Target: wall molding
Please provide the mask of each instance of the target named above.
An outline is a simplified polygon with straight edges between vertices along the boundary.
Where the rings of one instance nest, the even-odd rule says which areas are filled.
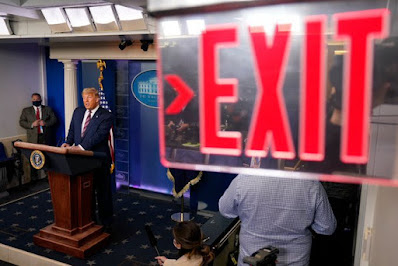
[[[100,59],[105,60],[157,60],[156,49],[156,43],[150,45],[146,52],[141,49],[141,42],[135,40],[133,44],[127,47],[123,50],[119,50],[119,42],[86,42],[64,43],[54,43],[50,45],[50,58],[59,60],[70,59],[75,59],[79,60],[92,59],[96,60]]]

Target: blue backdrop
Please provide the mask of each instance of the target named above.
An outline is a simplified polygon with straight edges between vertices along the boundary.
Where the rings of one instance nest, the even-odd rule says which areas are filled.
[[[93,88],[99,89],[99,85],[98,80],[100,73],[99,69],[97,69],[97,61],[84,61],[79,63],[79,70],[78,72],[80,76],[78,86],[78,105],[83,106],[81,94],[84,88],[95,87]],[[104,92],[110,108],[113,113],[115,113],[115,79],[116,67],[115,61],[111,60],[106,60],[106,68],[103,72],[104,79],[102,81]]]
[[[104,77],[103,84],[106,96],[111,109],[116,115],[115,127],[121,129],[122,137],[115,140],[116,164],[116,172],[125,176],[127,183],[137,188],[171,194],[172,182],[168,180],[165,169],[161,164],[159,158],[159,146],[157,109],[142,105],[133,95],[131,89],[132,82],[137,75],[144,71],[156,69],[156,63],[152,61],[118,61],[106,60],[107,67],[103,73]],[[64,139],[64,75],[63,64],[56,60],[52,60],[47,58],[47,89],[48,105],[52,107],[59,120],[56,133],[58,143]],[[208,172],[203,175],[202,181],[197,186],[197,198],[208,205],[208,210],[218,211],[218,200],[235,175]],[[92,87],[99,88],[98,83],[99,71],[96,66],[96,61],[84,61],[77,64],[78,101],[78,105],[82,107],[81,91],[86,87]]]
[[[152,108],[140,103],[133,95],[131,89],[132,80],[140,73],[149,70],[156,69],[156,63],[144,61],[130,61],[128,65],[129,75],[128,79],[129,87],[129,118],[130,127],[129,141],[130,167],[129,171],[130,175],[130,184],[136,187],[166,193],[171,193],[172,183],[167,179],[166,170],[160,163],[159,148],[158,123],[157,108]]]
[[[58,147],[62,143],[65,137],[65,128],[64,124],[65,119],[64,110],[64,71],[63,64],[57,60],[49,59],[48,52],[48,48],[46,51],[46,68],[47,76],[46,74],[47,82],[47,105],[52,108],[58,120],[56,127],[55,138],[56,142],[53,144],[59,144]]]

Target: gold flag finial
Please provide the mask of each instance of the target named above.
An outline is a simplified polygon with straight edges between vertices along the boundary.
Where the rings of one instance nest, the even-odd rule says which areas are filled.
[[[106,67],[106,62],[101,60],[101,59],[97,61],[97,69],[101,70],[100,71],[100,75],[98,79],[100,89],[103,90],[102,80],[104,79],[103,75],[103,71]]]

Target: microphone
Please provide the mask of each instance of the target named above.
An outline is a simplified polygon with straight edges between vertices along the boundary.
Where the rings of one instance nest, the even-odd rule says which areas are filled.
[[[155,248],[156,251],[158,256],[160,256],[160,254],[157,248],[157,241],[153,234],[153,233],[149,225],[145,225],[145,229],[149,240],[150,241],[150,245]]]

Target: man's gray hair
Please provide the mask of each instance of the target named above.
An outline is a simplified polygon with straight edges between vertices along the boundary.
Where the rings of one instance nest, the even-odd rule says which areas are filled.
[[[82,97],[84,93],[85,94],[93,94],[96,96],[94,97],[99,97],[99,93],[97,89],[93,88],[85,88],[82,92]]]

